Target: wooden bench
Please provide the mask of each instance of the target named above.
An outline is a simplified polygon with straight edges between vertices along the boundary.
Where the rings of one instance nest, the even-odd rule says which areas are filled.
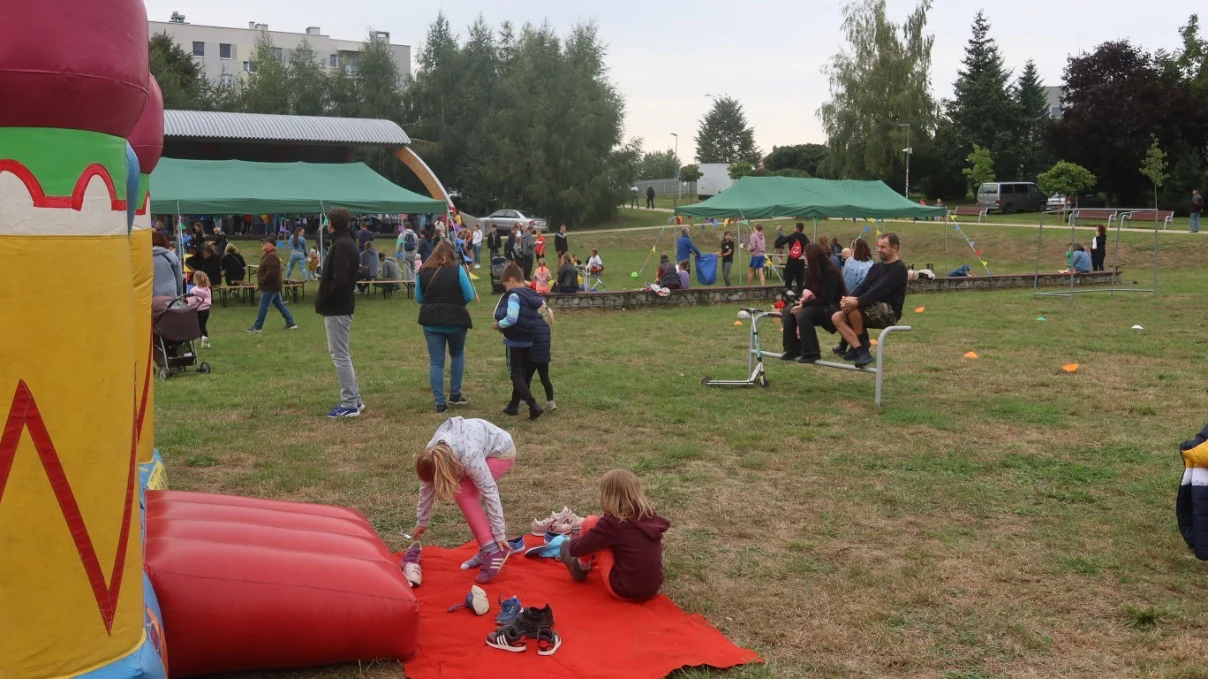
[[[393,286],[399,286],[398,289],[405,290],[408,299],[414,298],[414,290],[415,282],[402,280],[376,280],[372,283],[377,289],[381,291],[384,299],[388,300],[396,290]]]
[[[305,300],[305,285],[306,281],[301,281],[285,280],[283,283],[283,293],[287,291],[291,293],[293,302],[298,304],[299,292],[301,292],[301,298]]]
[[[779,318],[782,314],[781,310],[768,312],[755,308],[742,309],[751,316],[751,330],[749,348],[748,378],[744,380],[716,380],[706,377],[701,381],[703,386],[752,386],[757,385],[767,388],[770,384],[764,367],[764,356],[779,359],[783,353],[763,351],[759,339],[758,320],[771,317]],[[887,337],[892,333],[912,330],[912,326],[894,325],[881,330],[877,340],[875,368],[868,366],[858,368],[851,364],[820,360],[805,365],[866,373],[875,375],[875,404],[879,407],[882,402],[882,391],[884,371],[883,353]]]
[[[227,307],[229,299],[233,297],[237,301],[246,300],[248,304],[254,304],[256,286],[251,284],[240,284],[236,285],[217,285],[213,286],[213,290],[218,292],[219,301],[223,307]]]
[[[1114,209],[1107,209],[1095,208],[1093,209],[1075,209],[1072,213],[1072,220],[1076,223],[1079,219],[1094,220],[1107,220],[1107,226],[1110,228],[1120,212]]]
[[[1170,211],[1142,210],[1135,210],[1121,214],[1119,218],[1121,227],[1123,227],[1125,221],[1162,223],[1162,229],[1166,230],[1169,226],[1173,224],[1174,212]]]
[[[953,217],[962,216],[976,216],[979,224],[987,217],[988,209],[977,207],[979,206],[959,206],[949,211],[949,215]]]

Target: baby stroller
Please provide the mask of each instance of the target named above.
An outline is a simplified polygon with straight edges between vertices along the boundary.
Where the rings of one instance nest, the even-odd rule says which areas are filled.
[[[491,259],[490,274],[492,290],[495,293],[502,293],[507,291],[502,282],[503,271],[508,266],[508,260],[502,256],[496,256]]]
[[[198,362],[194,342],[200,338],[200,328],[196,310],[186,304],[183,296],[175,298],[165,296],[152,298],[153,357],[158,369],[159,378],[165,380],[177,373],[185,372],[195,366],[198,373],[209,373],[212,367],[206,362]]]

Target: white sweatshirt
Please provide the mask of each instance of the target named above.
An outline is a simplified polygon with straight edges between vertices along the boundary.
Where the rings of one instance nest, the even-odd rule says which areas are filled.
[[[463,468],[463,476],[469,478],[480,492],[493,535],[497,543],[506,540],[506,529],[503,512],[497,486],[486,462],[487,458],[510,459],[516,457],[516,450],[511,434],[483,419],[467,419],[460,417],[452,417],[439,427],[426,447],[430,448],[442,442],[450,447]],[[423,527],[428,525],[436,499],[435,486],[421,481],[417,511],[417,525]]]

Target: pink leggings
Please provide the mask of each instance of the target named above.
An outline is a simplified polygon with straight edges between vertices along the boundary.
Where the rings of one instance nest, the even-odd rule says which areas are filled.
[[[479,491],[470,478],[462,476],[459,493],[455,496],[455,500],[461,510],[478,545],[483,548],[496,542],[493,535],[489,522],[481,505]],[[493,477],[496,481],[504,475],[513,465],[515,457],[503,459],[497,458],[487,458],[486,463]]]

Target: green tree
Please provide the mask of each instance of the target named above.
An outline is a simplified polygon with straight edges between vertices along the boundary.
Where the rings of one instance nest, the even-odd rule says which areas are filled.
[[[931,0],[919,0],[915,9],[900,26],[887,19],[885,0],[857,0],[844,7],[843,32],[848,46],[833,57],[830,66],[823,71],[828,75],[831,99],[820,107],[818,113],[828,137],[828,174],[840,178],[883,179],[900,170],[904,160],[902,149],[906,147],[906,129],[899,125],[908,125],[916,152],[926,145],[935,128],[936,108],[929,89],[931,55],[934,38],[924,32]]]
[[[698,181],[702,176],[699,166],[695,164],[684,165],[680,170],[679,175],[681,181],[690,183]]]
[[[1075,196],[1075,202],[1080,193],[1087,191],[1094,187],[1097,181],[1095,175],[1084,167],[1071,162],[1061,161],[1056,164],[1049,170],[1039,175],[1037,183],[1042,192],[1049,195],[1059,193],[1068,196]]]
[[[790,169],[800,170],[806,172],[808,176],[822,176],[829,151],[825,145],[819,144],[800,144],[785,146],[775,147],[765,160],[765,166],[771,172]]]
[[[1028,60],[1017,82],[1014,92],[1019,119],[1018,134],[1015,144],[1020,167],[1020,179],[1032,179],[1050,164],[1047,143],[1047,130],[1051,121],[1046,91],[1033,60]]]
[[[325,114],[328,108],[328,100],[330,85],[327,65],[323,62],[305,37],[290,56],[288,64],[288,73],[290,112],[296,115],[319,116]]]
[[[1152,142],[1143,161],[1140,171],[1151,183],[1154,188],[1154,202],[1155,212],[1158,208],[1158,202],[1159,190],[1168,176],[1167,169],[1166,155],[1161,148],[1156,136],[1151,135]]]
[[[728,174],[731,179],[735,181],[745,176],[755,175],[759,172],[749,161],[739,161],[730,164],[728,167]],[[762,174],[766,175],[766,171]]]
[[[662,151],[646,152],[642,160],[642,169],[639,178],[647,179],[675,178],[676,170],[679,165],[679,160],[672,149]]]
[[[150,71],[155,77],[163,94],[165,109],[197,110],[209,108],[208,85],[205,74],[190,54],[177,43],[174,37],[164,32],[151,36],[149,43]]]
[[[612,217],[640,172],[643,157],[636,141],[622,146],[623,99],[607,76],[605,50],[594,24],[576,25],[562,38],[548,24],[523,26],[518,30],[506,21],[494,32],[480,17],[471,28],[464,46],[451,32],[443,15],[437,16],[417,57],[420,66],[402,99],[406,122],[412,136],[430,142],[432,150],[424,156],[448,186],[461,192],[460,203],[468,210],[488,211],[501,207],[528,207],[555,223],[579,224]]]
[[[356,63],[356,74],[360,106],[359,117],[387,119],[402,123],[403,106],[402,101],[402,80],[388,40],[384,35],[371,29],[367,40],[363,42]]]
[[[696,160],[700,163],[734,163],[740,161],[757,162],[761,155],[754,139],[754,132],[747,122],[742,105],[735,99],[728,96],[713,99],[713,105],[701,120],[695,138],[697,146]]]
[[[948,105],[948,115],[952,120],[961,158],[977,145],[993,150],[997,157],[995,167],[996,175],[1014,178],[1020,171],[1019,154],[1016,150],[1020,116],[1017,103],[1011,96],[1008,86],[1009,76],[996,42],[990,35],[990,25],[983,11],[979,10],[974,20],[971,37],[966,47],[962,67],[954,84],[954,98]]]
[[[262,32],[255,43],[250,61],[251,71],[244,80],[240,91],[244,110],[251,113],[284,114],[290,113],[290,85],[288,68],[268,33]]]
[[[968,179],[972,192],[976,194],[977,190],[982,184],[994,181],[996,177],[993,158],[990,150],[974,143],[973,151],[967,156],[966,160],[970,165],[961,171]]]
[[[1136,161],[1145,155],[1148,145],[1143,141],[1153,135],[1162,140],[1171,168],[1193,168],[1208,148],[1208,99],[1199,98],[1184,75],[1165,66],[1161,59],[1126,41],[1103,43],[1092,52],[1070,57],[1065,72],[1064,115],[1050,128],[1050,144],[1059,156],[1082,165],[1096,175],[1099,187],[1117,204],[1147,201],[1148,189],[1138,180]],[[1187,194],[1191,186],[1183,186]]]

